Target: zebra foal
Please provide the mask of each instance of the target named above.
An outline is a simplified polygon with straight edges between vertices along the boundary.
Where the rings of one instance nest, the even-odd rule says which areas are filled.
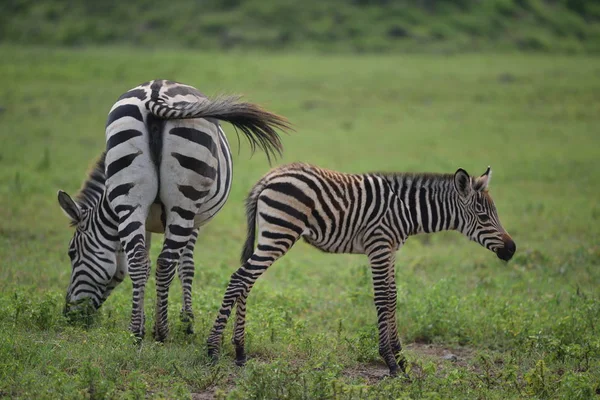
[[[94,309],[99,308],[114,288],[129,274],[133,283],[132,308],[130,329],[138,339],[144,337],[144,292],[150,269],[148,256],[149,236],[146,232],[164,233],[163,246],[156,263],[157,302],[154,335],[157,340],[163,341],[168,334],[167,311],[168,291],[179,263],[180,278],[184,281],[184,314],[191,316],[191,278],[194,264],[190,261],[197,235],[197,228],[207,223],[224,205],[230,192],[232,177],[232,159],[227,139],[218,120],[229,122],[244,133],[254,150],[257,146],[264,150],[269,158],[283,149],[276,129],[286,130],[291,128],[286,119],[250,103],[240,102],[237,96],[209,99],[193,87],[172,81],[154,80],[132,89],[121,96],[110,110],[106,125],[106,151],[75,201],[66,192],[58,191],[58,202],[76,229],[68,247],[72,271],[66,298],[65,314],[81,309],[83,302],[90,302]]]
[[[251,190],[246,203],[248,231],[241,257],[242,266],[232,274],[216,319],[207,341],[209,356],[216,360],[227,321],[235,305],[236,309],[233,338],[236,354],[236,363],[242,365],[246,359],[244,345],[246,302],[250,291],[256,281],[267,268],[286,253],[301,236],[312,245],[326,252],[367,254],[372,272],[379,333],[379,352],[389,368],[391,375],[396,375],[399,368],[405,373],[405,363],[396,325],[396,312],[395,253],[411,235],[446,230],[456,230],[495,253],[502,260],[509,261],[516,250],[515,243],[501,225],[494,203],[487,190],[491,177],[490,167],[481,177],[471,177],[462,168],[451,174],[375,173],[365,174],[345,174],[305,164],[291,164],[274,169],[265,175]]]

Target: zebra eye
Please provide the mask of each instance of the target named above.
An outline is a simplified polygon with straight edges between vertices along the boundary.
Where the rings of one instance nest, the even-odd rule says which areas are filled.
[[[486,214],[479,214],[478,217],[481,222],[485,223],[489,221],[490,219],[490,217]]]

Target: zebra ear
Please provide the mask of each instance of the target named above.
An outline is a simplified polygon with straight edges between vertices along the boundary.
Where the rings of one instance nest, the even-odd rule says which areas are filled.
[[[60,206],[63,211],[71,220],[73,224],[78,224],[81,220],[81,211],[79,207],[65,191],[59,190],[57,196],[58,194],[58,201]]]
[[[485,173],[479,177],[475,179],[475,181],[473,185],[474,189],[478,191],[482,191],[487,190],[488,187],[490,183],[492,174],[492,171],[490,166],[489,165]]]
[[[459,168],[456,172],[454,176],[454,184],[455,188],[461,197],[466,198],[471,194],[472,188],[471,182],[471,178],[467,172],[463,168]]]

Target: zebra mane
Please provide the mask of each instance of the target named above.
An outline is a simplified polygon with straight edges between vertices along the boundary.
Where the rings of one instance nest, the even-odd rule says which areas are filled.
[[[432,183],[444,183],[453,180],[455,174],[439,173],[420,173],[404,172],[398,173],[384,172],[382,173],[373,173],[376,175],[383,177],[387,179],[405,181],[416,181]]]
[[[421,187],[425,187],[437,189],[443,188],[454,187],[454,174],[440,173],[410,173],[412,172],[396,173],[385,172],[383,173],[376,173],[372,174],[382,177],[392,184],[394,188],[397,185],[401,186],[405,185]],[[488,188],[482,188],[477,186],[477,178],[472,176],[471,177],[471,185],[473,185],[473,189],[489,196]]]
[[[76,202],[83,208],[93,208],[99,201],[104,191],[106,178],[105,171],[105,160],[106,152],[104,151],[96,161],[94,165],[88,173],[88,176],[80,190],[75,196]]]

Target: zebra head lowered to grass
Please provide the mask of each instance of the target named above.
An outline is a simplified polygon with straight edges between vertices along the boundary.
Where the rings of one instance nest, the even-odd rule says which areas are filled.
[[[236,362],[241,365],[245,362],[244,335],[247,297],[255,282],[265,270],[286,253],[300,237],[319,249],[334,253],[352,253],[367,254],[372,271],[379,332],[379,352],[389,368],[391,375],[396,375],[399,368],[405,372],[405,363],[397,330],[396,315],[395,253],[412,234],[448,230],[456,230],[490,250],[503,260],[509,261],[516,249],[515,243],[501,225],[494,203],[487,190],[491,177],[490,167],[481,177],[471,177],[462,168],[451,174],[381,173],[363,174],[345,174],[305,164],[292,164],[274,169],[262,178],[252,189],[246,202],[248,231],[241,258],[242,265],[231,277],[219,312],[208,339],[209,356],[216,360],[228,317],[236,306],[233,340],[236,352]]]
[[[98,203],[105,188],[106,179],[105,170],[105,152],[103,152],[91,170],[83,186],[76,196],[75,202],[64,192],[59,192],[59,201],[64,211],[69,210],[68,214],[75,229],[74,235],[69,244],[68,254],[73,266],[70,285],[66,296],[67,302],[63,312],[72,319],[77,315],[84,317],[97,308],[104,302],[115,287],[122,282],[127,274],[127,264],[123,250],[120,246],[116,255],[111,251],[107,251],[106,258],[112,262],[103,266],[100,259],[93,260],[94,254],[87,264],[96,265],[96,274],[105,272],[105,277],[112,277],[106,286],[96,278],[87,274],[91,271],[81,267],[82,262],[77,262],[78,253],[77,248],[85,248],[85,232],[90,228],[79,229],[79,225],[95,215],[91,213]],[[195,229],[190,241],[183,251],[178,267],[178,275],[182,285],[183,299],[180,317],[182,322],[186,324],[187,333],[193,333],[193,318],[191,292],[194,273],[194,266],[193,253],[199,230]],[[150,249],[152,232],[146,231],[146,249]],[[93,290],[94,287],[100,287],[101,297],[96,297],[97,290]],[[111,259],[116,256],[116,265]],[[76,280],[81,283],[75,285]],[[80,266],[76,271],[75,266]]]
[[[198,228],[206,223],[222,208],[230,192],[232,177],[232,165],[230,147],[218,120],[230,122],[249,139],[253,151],[258,146],[269,156],[281,153],[282,145],[276,129],[287,130],[291,128],[286,119],[250,103],[240,101],[238,95],[209,99],[191,86],[164,80],[153,80],[132,89],[121,96],[110,111],[106,125],[106,150],[75,200],[61,190],[58,194],[59,204],[76,228],[68,250],[73,268],[67,293],[65,313],[81,312],[84,303],[98,309],[114,288],[129,274],[133,283],[132,312],[130,330],[139,338],[144,337],[144,294],[150,268],[147,248],[150,240],[148,232],[165,233],[163,245],[156,264],[157,300],[154,334],[157,340],[164,340],[168,334],[167,313],[167,294],[178,264],[180,277],[184,284],[184,313],[191,318],[191,281],[193,274],[192,255]]]

